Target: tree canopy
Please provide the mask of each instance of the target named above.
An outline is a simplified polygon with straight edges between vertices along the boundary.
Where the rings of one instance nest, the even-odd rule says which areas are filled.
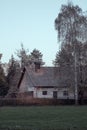
[[[28,66],[35,62],[39,62],[38,61],[42,63],[42,56],[43,56],[41,52],[37,49],[32,49],[34,50],[30,53],[29,54],[29,50],[24,48],[23,44],[21,44],[21,48],[19,51],[18,49],[16,53],[20,60],[21,66],[22,68],[26,66]]]
[[[61,8],[60,12],[55,20],[55,29],[57,30],[58,34],[58,40],[62,42],[63,45],[65,43],[72,44],[76,41],[75,40],[83,41],[81,42],[85,41],[83,40],[87,41],[87,17],[83,14],[82,9],[78,6],[76,5],[75,7],[72,3],[68,3],[68,5],[62,5]]]
[[[0,63],[0,96],[4,97],[7,93],[8,91],[8,85],[4,71],[2,65],[1,60]],[[2,56],[2,55],[1,53],[0,56],[0,60]]]

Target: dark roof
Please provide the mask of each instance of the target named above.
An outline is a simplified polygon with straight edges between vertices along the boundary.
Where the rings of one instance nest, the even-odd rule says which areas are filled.
[[[46,88],[44,87],[48,88],[47,87],[51,88],[56,87],[54,88],[59,87],[57,88],[65,87],[63,88],[68,87],[72,87],[74,82],[73,83],[73,79],[72,75],[69,74],[72,73],[68,71],[71,69],[63,69],[61,72],[60,68],[56,67],[39,67],[41,68],[36,71],[35,70],[34,66],[33,68],[29,67],[25,67],[23,71],[24,71],[21,75],[17,88],[19,88],[25,74],[26,81],[25,81],[27,86],[28,83],[30,85],[28,86],[35,87],[42,87]]]
[[[56,87],[68,87],[69,86],[66,81],[67,78],[64,79],[63,77],[63,82],[60,76],[60,74],[58,70],[57,75],[56,74],[56,68],[54,67],[41,67],[37,72],[33,69],[31,69],[27,67],[26,66],[27,78],[27,79],[30,85],[31,86],[38,87],[36,86],[41,87],[51,87],[49,88]]]
[[[28,68],[29,67],[26,67],[26,71],[28,75],[28,80],[29,84],[31,84],[33,86],[39,86],[37,87],[46,86],[50,86],[48,87],[56,86],[54,87],[58,86],[57,80],[55,75],[54,72],[54,67],[41,67],[37,72],[33,70]]]

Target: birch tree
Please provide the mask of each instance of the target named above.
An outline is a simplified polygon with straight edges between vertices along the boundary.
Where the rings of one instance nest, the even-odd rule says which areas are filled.
[[[66,5],[62,5],[61,8],[60,12],[55,20],[55,29],[57,30],[58,34],[58,39],[61,44],[61,49],[64,45],[68,44],[73,45],[74,62],[74,76],[75,78],[74,77],[75,97],[75,103],[78,104],[78,93],[77,78],[77,50],[76,45],[80,43],[78,42],[82,42],[83,43],[87,41],[87,17],[83,14],[82,10],[79,6],[75,6],[70,2]]]

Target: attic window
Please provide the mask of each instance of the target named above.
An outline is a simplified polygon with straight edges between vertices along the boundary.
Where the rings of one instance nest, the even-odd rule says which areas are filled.
[[[44,95],[47,95],[47,91],[42,91],[43,96]]]

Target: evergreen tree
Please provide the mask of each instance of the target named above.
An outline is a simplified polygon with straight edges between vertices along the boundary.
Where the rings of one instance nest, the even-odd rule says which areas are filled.
[[[42,54],[39,50],[35,49],[31,52],[31,62],[33,63],[34,62],[38,62],[42,64],[44,64],[42,58],[43,55]]]
[[[9,64],[7,78],[8,83],[9,85],[12,81],[12,80],[16,73],[20,68],[20,66],[18,62],[14,59],[13,55],[12,54],[10,61],[9,59]]]
[[[1,60],[0,61],[0,96],[4,97],[7,93],[8,91],[8,85],[6,81],[6,76],[5,78],[4,69],[3,71]],[[2,56],[2,55],[1,53],[0,56],[0,60]]]
[[[39,63],[43,64],[42,57],[43,56],[39,50],[38,49],[34,49],[29,55],[29,50],[24,48],[23,44],[21,44],[21,48],[19,51],[18,49],[16,53],[20,60],[21,66],[21,68],[24,68],[25,66],[29,66],[33,64],[35,62],[41,62]]]
[[[12,94],[16,92],[17,91],[17,87],[18,81],[20,77],[19,74],[22,74],[20,72],[21,68],[20,70],[20,65],[18,61],[14,59],[13,55],[12,55],[10,60],[9,61],[9,65],[8,69],[7,80],[9,87],[8,95],[7,96],[11,95],[13,98]]]

